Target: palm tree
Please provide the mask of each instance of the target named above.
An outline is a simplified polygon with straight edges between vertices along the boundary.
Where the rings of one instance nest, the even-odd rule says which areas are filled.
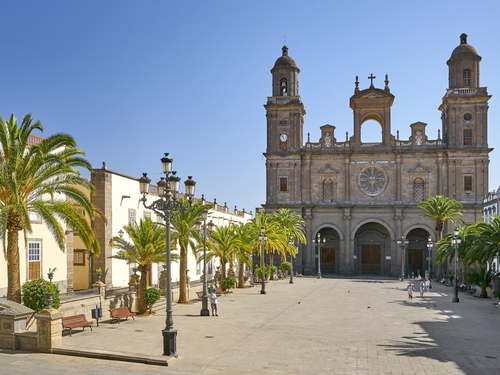
[[[196,254],[196,251],[199,247],[195,239],[200,237],[199,236],[196,229],[196,222],[202,218],[201,213],[204,208],[210,209],[210,206],[199,203],[193,205],[188,201],[182,201],[182,203],[187,210],[179,212],[171,218],[172,236],[172,246],[178,245],[180,250],[180,255],[179,296],[178,303],[188,303],[187,290],[187,274],[188,258],[187,254],[189,248]]]
[[[428,198],[427,200],[421,202],[418,207],[423,211],[424,211],[423,218],[432,218],[435,222],[435,229],[437,233],[439,242],[443,237],[444,224],[449,220],[453,222],[458,221],[464,221],[459,217],[463,215],[461,211],[463,207],[462,204],[453,199],[450,199],[441,195],[436,195],[438,196]],[[441,275],[441,266],[439,263],[438,268],[438,275]]]
[[[497,215],[492,221],[491,223],[481,222],[476,223],[473,227],[474,228],[475,238],[469,253],[467,255],[467,260],[471,263],[475,262],[484,263],[491,263],[495,257],[499,255],[500,251],[500,217]]]
[[[207,244],[209,251],[206,259],[219,258],[220,262],[221,276],[220,282],[223,287],[226,276],[226,265],[234,266],[234,256],[239,244],[238,237],[233,226],[226,226],[217,226],[211,234]]]
[[[282,229],[283,239],[282,237],[283,244],[282,261],[286,261],[286,254],[292,251],[288,243],[291,235],[295,243],[301,243],[306,244],[305,230],[306,224],[305,220],[299,215],[294,212],[291,212],[290,209],[280,209],[272,215],[272,221],[277,223],[278,227]]]
[[[131,223],[123,227],[132,242],[130,242],[123,238],[117,237],[112,237],[112,247],[120,249],[117,253],[109,258],[121,259],[130,264],[138,263],[138,270],[141,274],[138,292],[138,313],[143,315],[148,309],[143,297],[147,285],[147,275],[151,268],[152,263],[158,263],[165,262],[166,243],[165,230],[164,226],[153,222],[150,218],[140,219],[139,224],[135,222]]]
[[[239,268],[238,269],[238,288],[244,288],[245,281],[244,278],[244,270],[245,266],[250,267],[252,266],[251,255],[253,251],[253,247],[254,235],[253,231],[247,223],[241,223],[235,227],[235,229],[237,240],[237,246],[235,250],[235,256],[238,261]]]
[[[481,288],[480,298],[487,298],[487,288],[491,283],[494,278],[498,276],[499,272],[493,271],[491,266],[488,268],[486,264],[482,264],[471,268],[465,273],[468,282],[472,283],[480,288]]]
[[[93,185],[81,176],[78,168],[91,169],[91,165],[81,156],[85,153],[76,147],[76,141],[68,134],[55,134],[31,145],[30,135],[36,130],[44,131],[41,122],[33,122],[30,115],[25,115],[20,126],[16,117],[12,115],[7,122],[0,116],[0,234],[8,265],[8,282],[7,299],[21,303],[19,248],[19,232],[23,231],[25,238],[32,229],[29,217],[30,212],[39,214],[54,237],[60,250],[65,250],[65,228],[69,227],[78,233],[88,250],[97,255],[99,254],[99,244],[86,216],[93,220],[95,209],[85,193],[87,191],[94,193]]]
[[[269,254],[269,262],[271,266],[273,265],[275,252],[283,250],[284,242],[283,232],[278,223],[272,220],[272,216],[264,212],[256,214],[256,217],[248,222],[250,227],[254,234],[254,248],[259,249],[260,261],[260,267],[262,268],[264,263],[265,251]],[[260,246],[259,237],[258,237],[261,232],[262,227],[267,237],[267,240],[265,246]],[[270,279],[274,279],[274,272],[271,272]],[[288,243],[288,238],[286,238],[286,243]]]
[[[451,220],[452,222],[459,221],[463,222],[460,216],[463,215],[461,211],[463,207],[462,204],[453,199],[450,199],[441,195],[436,195],[438,196],[428,198],[428,199],[420,203],[419,208],[424,211],[423,218],[432,218],[435,222],[435,229],[438,235],[438,240],[441,240],[443,236],[444,225],[446,221]]]

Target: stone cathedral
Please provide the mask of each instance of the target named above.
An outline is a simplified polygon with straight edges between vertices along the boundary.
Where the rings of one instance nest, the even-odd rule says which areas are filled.
[[[363,89],[357,77],[350,104],[353,114],[353,132],[351,137],[338,140],[334,125],[320,125],[319,141],[304,140],[303,131],[305,108],[299,93],[299,69],[285,45],[272,70],[272,94],[265,105],[267,120],[266,178],[266,212],[271,213],[280,208],[287,208],[301,215],[306,221],[307,244],[299,246],[297,256],[294,260],[294,269],[305,275],[315,274],[319,271],[324,275],[377,275],[381,276],[422,275],[430,268],[434,270],[435,250],[427,246],[429,236],[435,243],[437,239],[434,220],[422,218],[422,211],[417,207],[421,201],[436,195],[443,195],[461,202],[464,207],[464,220],[467,225],[482,220],[481,202],[487,196],[489,153],[487,134],[488,95],[487,88],[480,85],[480,57],[474,47],[467,42],[467,34],[461,34],[459,45],[453,50],[447,64],[449,68],[448,85],[438,109],[441,113],[442,126],[435,139],[428,138],[425,122],[416,122],[410,125],[411,135],[407,140],[391,133],[391,109],[395,96],[390,90],[387,75],[382,89],[375,87],[372,74],[367,82],[370,86]],[[381,142],[362,143],[363,124],[373,119],[381,127]],[[327,241],[319,250],[312,241],[319,235]],[[448,223],[445,233],[453,230],[452,224]]]

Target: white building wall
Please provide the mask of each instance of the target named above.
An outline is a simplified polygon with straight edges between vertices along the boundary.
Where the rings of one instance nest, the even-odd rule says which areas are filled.
[[[118,236],[118,231],[128,224],[131,212],[135,212],[135,219],[137,222],[149,214],[153,221],[163,221],[158,215],[150,210],[146,209],[141,201],[142,197],[140,193],[138,179],[119,174],[114,171],[112,177],[112,222],[107,224],[111,226],[112,236]],[[225,206],[218,205],[217,203],[205,201],[199,198],[193,198],[193,203],[203,202],[214,206],[209,212],[208,223],[211,219],[216,226],[228,225],[232,223],[246,222],[252,218],[252,214],[235,210],[232,212]],[[124,260],[112,259],[112,287],[123,287],[127,286],[132,272],[133,265],[128,266]],[[190,249],[188,252],[188,263],[189,275],[192,281],[200,280],[202,264],[197,267],[196,258]],[[164,264],[152,265],[152,273],[151,277],[152,285],[156,286],[160,284],[158,280]],[[172,262],[171,266],[173,283],[178,282],[180,269],[178,262]],[[155,195],[155,187],[151,186],[150,193],[147,197],[147,204],[150,205],[154,200],[159,198]],[[216,268],[220,264],[213,264],[214,273]],[[116,254],[117,249],[112,249],[112,254]]]
[[[20,276],[21,286],[29,280],[28,245],[30,241],[40,243],[40,270],[39,277],[48,280],[47,274],[49,269],[57,268],[52,281],[58,284],[61,292],[66,292],[67,284],[67,256],[65,251],[60,250],[52,234],[44,223],[41,221],[36,223],[32,223],[32,227],[33,231],[27,235],[27,240],[25,243],[23,232],[19,231],[19,246],[20,268]],[[7,265],[5,257],[1,255],[0,260],[0,295],[6,296],[7,292]]]

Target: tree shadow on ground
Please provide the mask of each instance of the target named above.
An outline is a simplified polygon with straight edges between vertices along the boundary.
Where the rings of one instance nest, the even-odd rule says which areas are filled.
[[[420,326],[424,332],[415,332],[409,336],[404,336],[399,340],[392,340],[389,344],[379,345],[389,351],[394,352],[397,356],[420,357],[436,360],[444,363],[453,362],[455,367],[470,375],[488,375],[500,372],[500,353],[497,345],[490,345],[498,342],[498,334],[495,327],[491,327],[491,320],[481,319],[481,314],[492,314],[486,310],[486,305],[477,306],[478,309],[464,309],[458,312],[449,310],[449,306],[441,300],[428,297],[427,300],[411,302],[399,300],[389,302],[408,306],[409,308],[432,309],[439,313],[434,317],[435,321],[423,321],[412,323]]]

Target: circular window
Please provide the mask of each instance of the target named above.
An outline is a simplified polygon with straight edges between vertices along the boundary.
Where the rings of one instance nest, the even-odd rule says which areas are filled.
[[[470,113],[465,113],[463,116],[464,120],[466,121],[470,121],[472,118],[472,114]]]
[[[371,196],[375,196],[383,192],[385,188],[387,180],[386,175],[383,169],[379,167],[375,166],[370,166],[365,168],[360,172],[359,179],[359,184],[362,191],[366,194]]]

